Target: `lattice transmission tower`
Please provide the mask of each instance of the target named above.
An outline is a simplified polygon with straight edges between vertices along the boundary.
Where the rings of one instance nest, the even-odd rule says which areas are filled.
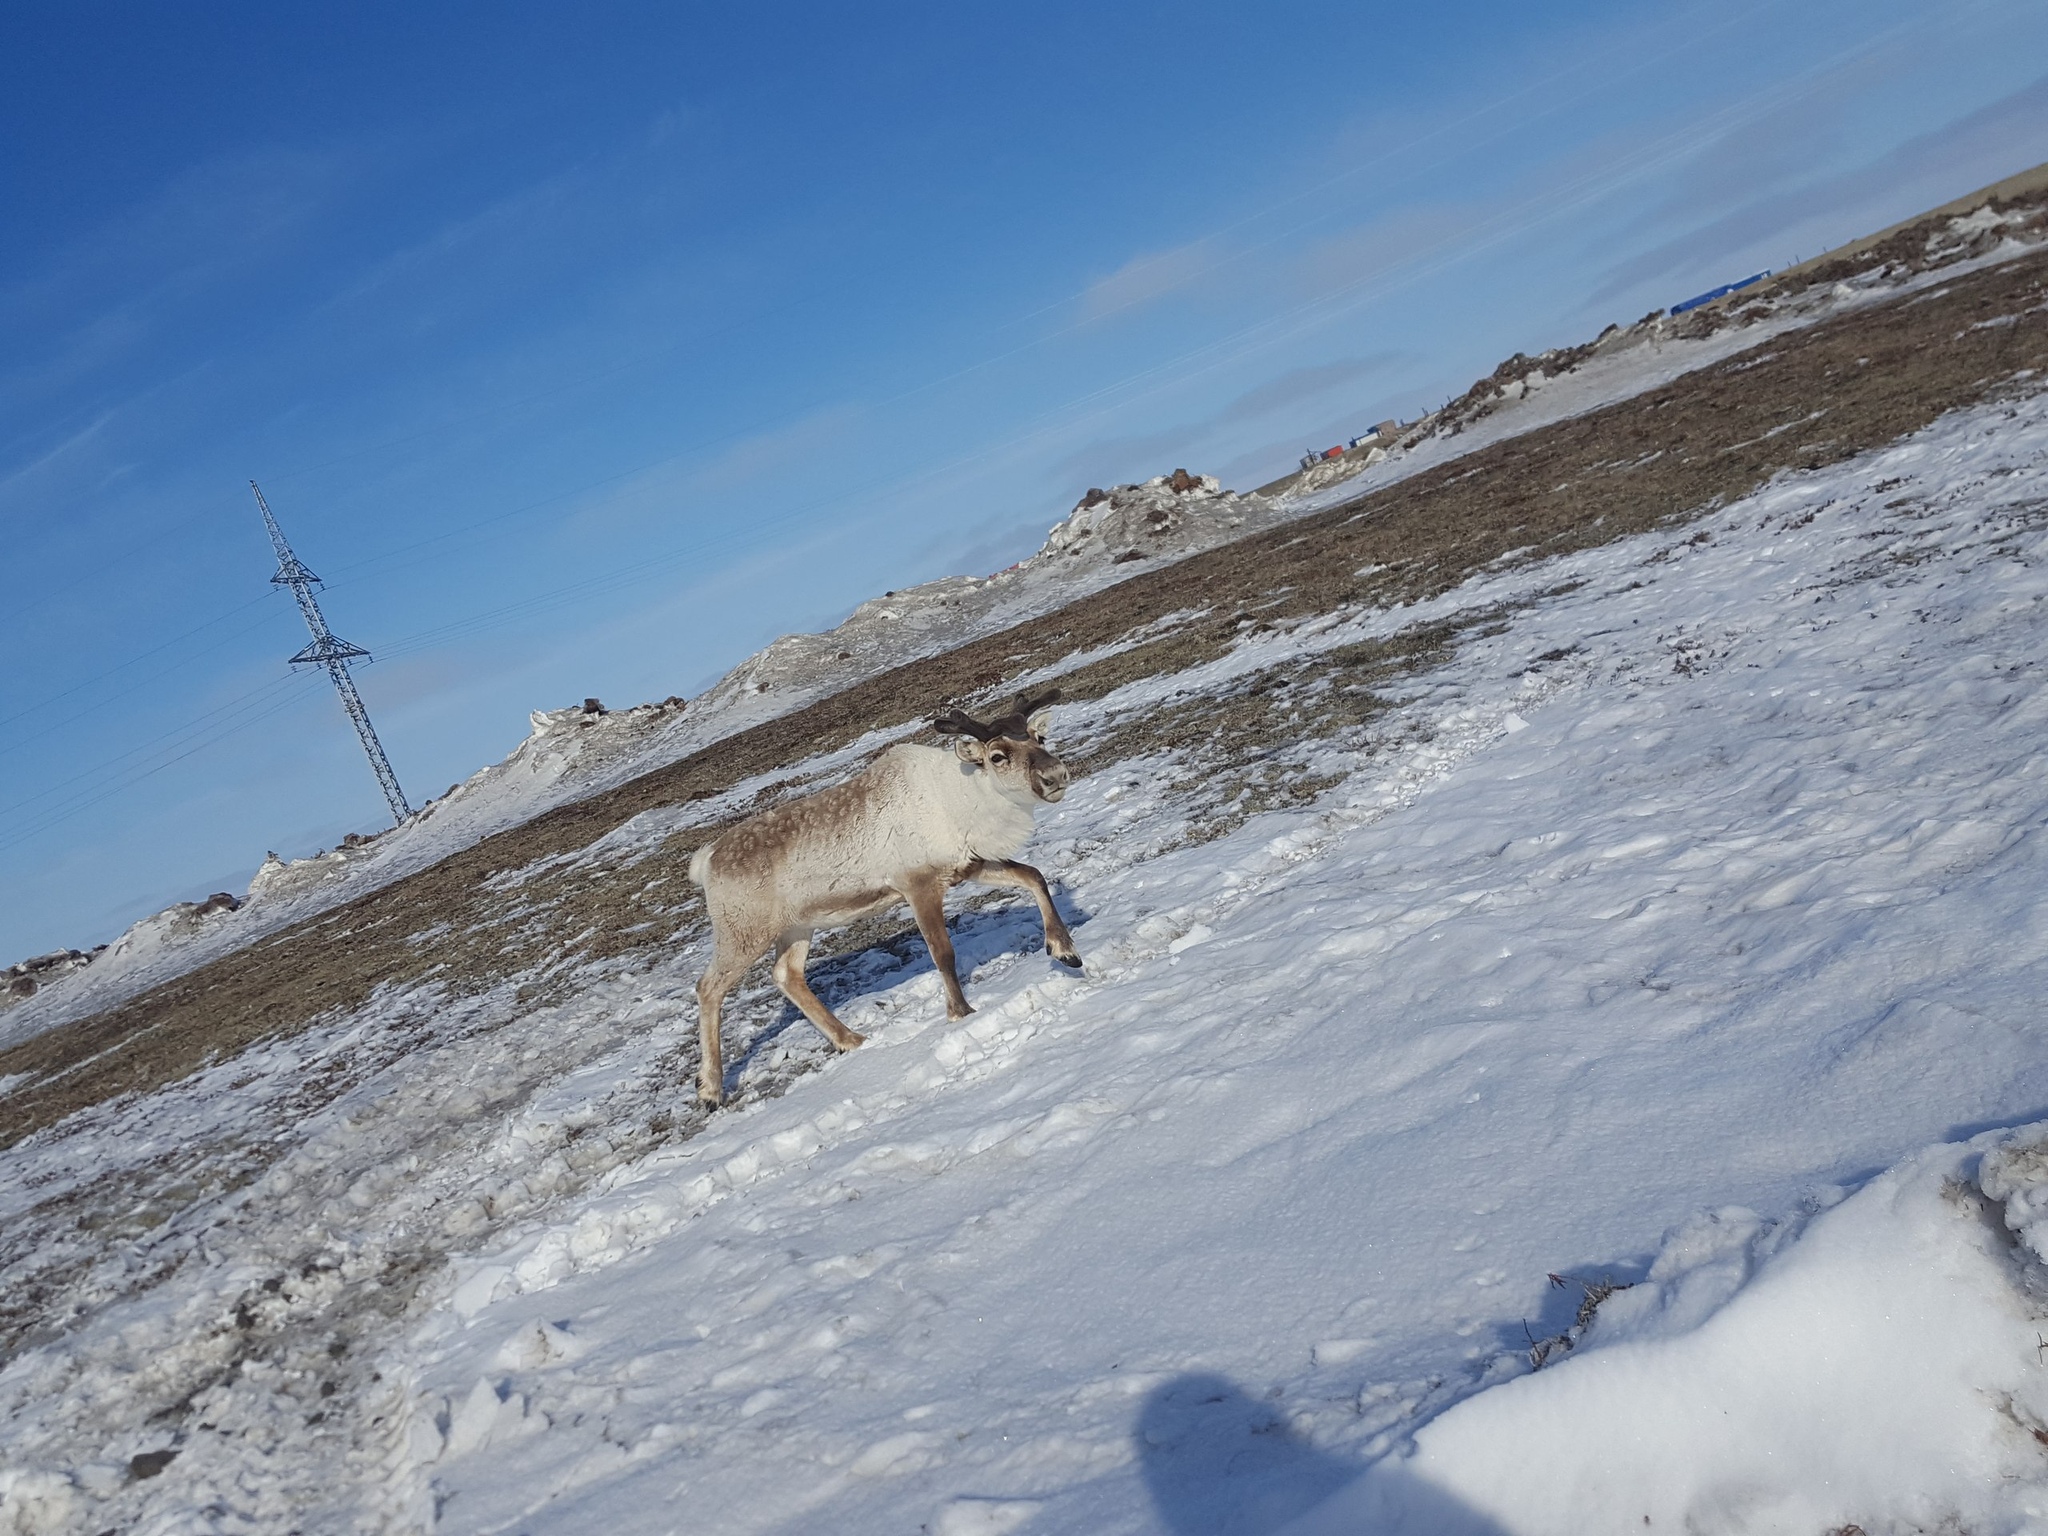
[[[251,481],[251,487],[280,564],[272,583],[290,588],[313,638],[308,645],[288,659],[292,666],[316,665],[325,667],[353,724],[396,823],[413,814],[376,733],[349,671],[351,661],[371,659],[371,652],[336,637],[328,627],[313,592],[322,584],[294,555],[256,482]]]

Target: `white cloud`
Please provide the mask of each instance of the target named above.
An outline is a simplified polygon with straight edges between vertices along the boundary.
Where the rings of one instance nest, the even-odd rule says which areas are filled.
[[[1136,256],[1115,271],[1091,284],[1080,296],[1080,306],[1084,319],[1095,320],[1152,302],[1194,282],[1216,264],[1206,238],[1172,249]]]

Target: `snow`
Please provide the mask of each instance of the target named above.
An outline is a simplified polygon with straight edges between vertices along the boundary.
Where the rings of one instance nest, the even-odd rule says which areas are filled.
[[[1388,1459],[1289,1530],[1287,1536],[1343,1536],[1364,1531],[1442,1536],[1640,1530],[1821,1532],[1853,1525],[1865,1530],[2038,1529],[2048,1514],[2043,1445],[2048,1439],[2048,1377],[2042,1369],[2038,1199],[2048,1178],[2048,1123],[1921,1151],[1811,1221],[1766,1222],[1740,1207],[1703,1216],[1671,1235],[1644,1282],[1607,1300],[1579,1354],[1560,1367],[1501,1385],[1451,1410],[1418,1434],[1412,1456]],[[2034,1252],[2017,1261],[2015,1234]]]
[[[1088,1533],[1463,1531],[1781,1531],[2048,1528],[2043,1256],[2048,1254],[2048,1067],[2039,1002],[2047,988],[2048,393],[1958,412],[1882,452],[1773,484],[1682,529],[1486,574],[1426,605],[1345,613],[1248,637],[1217,662],[1054,713],[1053,746],[1084,741],[1127,711],[1465,610],[1502,612],[1365,731],[1302,748],[1324,796],[1205,840],[1167,757],[1080,777],[1024,853],[1056,880],[1086,971],[1052,966],[1025,902],[958,915],[954,934],[974,1016],[950,1023],[929,964],[880,949],[830,967],[820,991],[868,1045],[836,1060],[787,1009],[730,1030],[740,1103],[685,1139],[651,1129],[692,1095],[677,1068],[701,946],[646,972],[595,971],[552,1002],[399,990],[142,1099],[114,1100],[21,1142],[0,1165],[0,1225],[37,1237],[0,1280],[57,1319],[0,1366],[0,1532],[585,1531]],[[160,1216],[151,1181],[171,1149],[210,1148],[219,1183]],[[74,1231],[67,1210],[94,1179],[133,1185],[135,1209]],[[610,834],[607,853],[653,852],[695,807],[648,813]],[[359,1086],[303,1112],[290,1089],[345,1060]],[[1577,1330],[1582,1286],[1631,1283]],[[840,772],[881,737],[804,769]],[[1576,1335],[1534,1371],[1532,1342]]]
[[[2029,1314],[1967,1222],[1931,1227],[1926,1186],[1948,1149],[1894,1176],[1918,1192],[1901,1214],[1879,1180],[1717,1315],[1700,1291],[1767,1248],[1764,1223],[1722,1215],[1727,1244],[1682,1229],[1636,1306],[1641,1346],[1596,1346],[1526,1383],[1524,1319],[1543,1330],[1551,1269],[1637,1278],[1660,1230],[1732,1201],[1794,1218],[1960,1123],[2020,1115],[2044,1102],[2038,1011],[2048,930],[2041,824],[2042,498],[2048,403],[1966,414],[1849,469],[1782,482],[1714,519],[1706,545],[1646,539],[1478,585],[1449,601],[1471,605],[1579,576],[1589,583],[1465,651],[1314,814],[1262,818],[1222,841],[1142,857],[1174,805],[1139,768],[1076,784],[1036,853],[1065,878],[1088,975],[1056,975],[1015,923],[963,943],[978,1015],[948,1026],[928,971],[839,1002],[866,1048],[608,1179],[603,1194],[465,1264],[406,1346],[419,1393],[450,1425],[406,1470],[441,1501],[441,1529],[658,1530],[678,1497],[726,1530],[894,1530],[993,1503],[1031,1503],[1030,1531],[1261,1529],[1400,1448],[1417,1419],[1488,1384],[1417,1453],[1503,1471],[1472,1447],[1505,1418],[1550,1455],[1553,1392],[1611,1425],[1694,1396],[1683,1371],[1737,1370],[1747,1424],[1696,1484],[1657,1478],[1654,1455],[1614,1497],[1664,1489],[1625,1523],[1690,1507],[1698,1529],[1815,1529],[1755,1513],[1822,1507],[1757,1470],[1783,1422],[1824,1400],[1844,1444],[1834,1506],[1872,1521],[1958,1507],[1987,1466],[2039,1483],[2045,1463],[1993,1422],[1998,1392],[2039,1393]],[[577,1360],[519,1369],[505,1351],[544,1323],[578,1340]],[[1332,626],[1306,643],[1330,646],[1429,615],[1424,610]],[[1804,1368],[1833,1339],[1860,1364],[1831,1378]],[[1550,1530],[1508,1487],[1502,1529]],[[1936,1432],[1889,1406],[1902,1398],[1945,1416]],[[1546,668],[1525,659],[1574,644],[1579,654]]]
[[[421,1045],[295,1133],[295,1151],[181,1235],[151,1236],[105,1262],[143,1268],[175,1236],[193,1255],[145,1292],[107,1291],[67,1338],[30,1347],[0,1371],[14,1529],[666,1530],[681,1506],[718,1531],[1011,1529],[1035,1534],[1260,1529],[1426,1477],[1507,1531],[1562,1529],[1472,1446],[1506,1434],[1556,1460],[1556,1502],[1617,1425],[1693,1435],[1707,1382],[1745,1422],[1702,1448],[1693,1482],[1620,1466],[1611,1500],[1705,1530],[1790,1529],[1819,1509],[1875,1530],[1951,1508],[1983,1530],[2018,1529],[2048,1467],[1998,1417],[2038,1411],[2031,1291],[1993,1284],[1997,1250],[1927,1193],[1975,1154],[1941,1144],[2048,1103],[2038,1010],[2048,953],[2040,669],[2048,654],[2048,397],[1962,413],[1856,464],[1781,481],[1691,529],[1488,576],[1430,605],[1255,636],[1219,662],[1056,715],[1055,745],[1140,702],[1467,607],[1521,601],[1505,631],[1473,639],[1365,738],[1320,747],[1316,766],[1346,775],[1318,804],[1191,844],[1166,761],[1079,779],[1027,854],[1057,876],[1088,971],[1063,975],[1037,950],[1030,908],[1001,905],[956,926],[974,1017],[949,1025],[930,968],[883,954],[841,972],[834,1007],[871,1043],[674,1141],[638,1151],[631,1117],[690,1090],[662,1061],[693,1025],[694,953],[652,974],[602,979],[548,1009],[385,996],[371,1012],[420,1012]],[[32,1139],[10,1160],[0,1219],[26,1219],[67,1177],[249,1128],[233,1084],[313,1068],[372,1029],[362,1018],[271,1046],[85,1127]],[[233,1361],[236,1308],[377,1363],[350,1451],[307,1422],[316,1374]],[[320,1310],[427,1234],[456,1255],[400,1315]],[[1648,1282],[1610,1297],[1572,1354],[1530,1376],[1528,1339],[1559,1333],[1578,1301],[1550,1273]],[[742,1098],[815,1046],[787,1017],[734,1044]],[[1791,1424],[1834,1426],[1830,1492],[1760,1464]],[[193,1417],[175,1444],[148,1411],[190,1389]],[[132,1456],[179,1451],[146,1482],[121,1470]]]
[[[1453,433],[1425,419],[1392,453],[1379,449],[1318,465],[1274,499],[1226,492],[1212,476],[1195,476],[1190,490],[1176,493],[1165,476],[1115,489],[1108,502],[1076,505],[1033,557],[987,577],[948,577],[864,603],[833,631],[780,638],[681,709],[681,699],[595,715],[576,707],[532,713],[532,734],[501,763],[485,767],[396,829],[361,845],[261,866],[242,911],[202,929],[178,925],[165,942],[133,943],[54,977],[25,1005],[0,992],[0,1044],[8,1044],[109,1007],[224,954],[367,893],[564,803],[589,797],[898,665],[1018,623],[1193,552],[1350,500],[1486,446],[1632,397],[1792,330],[2024,253],[2025,214],[1983,211],[1954,220],[1929,243],[1931,269],[1904,278],[1883,268],[1784,300],[1767,294],[1757,312],[1702,339],[1674,335],[1661,314],[1614,333],[1584,363],[1558,376],[1537,369],[1517,382],[1504,407]],[[2007,237],[1977,250],[1994,230]]]

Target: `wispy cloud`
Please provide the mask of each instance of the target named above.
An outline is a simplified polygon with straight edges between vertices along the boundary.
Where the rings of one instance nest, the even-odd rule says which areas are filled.
[[[754,434],[732,444],[688,476],[691,488],[706,494],[729,493],[755,485],[767,477],[791,475],[792,467],[828,459],[853,436],[864,416],[858,405],[843,403],[822,408],[782,427]]]
[[[565,517],[565,524],[579,536],[598,532],[613,533],[653,519],[668,519],[689,502],[733,497],[778,483],[798,483],[831,473],[834,459],[850,445],[867,416],[862,407],[849,402],[817,409],[783,425],[740,438],[710,456],[682,455],[654,464],[584,495]]]
[[[13,363],[0,378],[0,394],[43,397],[130,356],[154,334],[166,311],[203,292],[217,289],[308,229],[351,173],[345,156],[268,148],[192,166],[49,258],[36,273],[0,288],[0,335],[6,336]],[[64,330],[37,335],[47,315],[75,316]]]
[[[1401,208],[1387,215],[1363,223],[1307,247],[1293,263],[1292,287],[1304,296],[1315,296],[1391,275],[1413,262],[1456,247],[1467,236],[1486,223],[1490,208],[1450,202]]]
[[[1136,256],[1115,271],[1089,285],[1080,296],[1079,305],[1083,318],[1091,321],[1148,304],[1195,282],[1216,262],[1211,241],[1204,239],[1171,249]]]
[[[1341,359],[1290,369],[1235,397],[1207,417],[1154,431],[1100,438],[1073,449],[1052,465],[1052,477],[1076,485],[1109,483],[1125,475],[1165,472],[1174,467],[1202,467],[1220,438],[1245,425],[1279,413],[1321,405],[1325,413],[1362,380],[1391,371],[1403,361],[1403,354],[1388,352]],[[1362,421],[1362,412],[1349,408],[1342,419]]]
[[[1296,368],[1281,374],[1236,397],[1211,419],[1217,424],[1254,420],[1281,410],[1293,408],[1372,375],[1388,371],[1403,362],[1403,353],[1385,352]]]
[[[0,505],[17,492],[26,489],[33,489],[46,472],[53,470],[99,438],[112,416],[112,412],[102,412],[84,427],[73,432],[19,466],[0,472]]]
[[[1609,268],[1590,302],[1597,303],[1649,281],[1739,256],[1781,260],[1794,252],[1769,248],[1804,238],[1816,246],[1797,254],[1815,255],[1821,242],[1871,230],[2048,158],[2048,76],[1978,111],[1897,146],[1876,160],[1821,179],[1748,197],[1723,213]],[[1738,164],[1745,149],[1742,141],[1732,140],[1712,153],[1717,166]]]
[[[487,204],[442,223],[425,236],[378,258],[320,306],[322,312],[343,309],[402,285],[436,283],[465,276],[469,286],[478,282],[474,268],[479,256],[487,260],[502,252],[519,253],[526,249],[539,232],[575,214],[577,204],[589,195],[590,169],[580,166],[539,178]]]

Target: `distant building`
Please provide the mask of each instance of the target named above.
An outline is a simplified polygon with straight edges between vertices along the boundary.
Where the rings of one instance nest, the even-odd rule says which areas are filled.
[[[1401,429],[1402,423],[1394,418],[1379,423],[1364,433],[1351,439],[1345,444],[1322,450],[1310,450],[1304,453],[1299,462],[1300,468],[1306,470],[1320,463],[1341,457],[1346,453],[1388,446]]]

